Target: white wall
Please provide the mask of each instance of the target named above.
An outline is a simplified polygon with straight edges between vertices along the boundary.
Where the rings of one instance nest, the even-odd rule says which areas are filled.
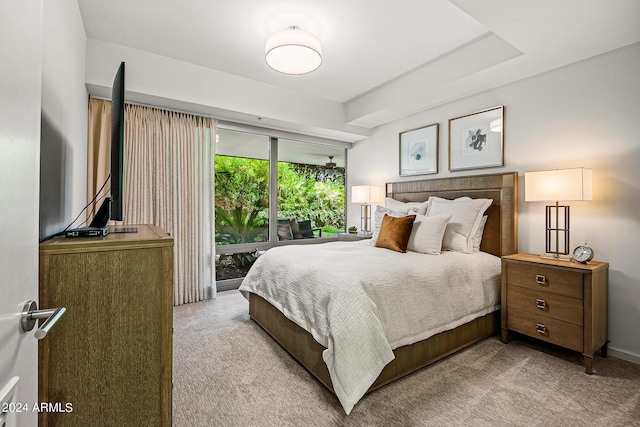
[[[39,233],[42,238],[63,230],[80,212],[86,203],[87,140],[87,117],[88,93],[85,86],[85,64],[86,38],[78,4],[75,0],[44,1],[42,68],[41,163],[40,223]]]
[[[571,248],[588,241],[595,251],[596,259],[610,263],[609,286],[609,330],[611,354],[640,364],[640,335],[637,330],[640,320],[640,262],[635,247],[640,241],[640,140],[638,136],[638,118],[640,114],[640,43],[631,46],[414,115],[376,129],[372,137],[357,143],[348,156],[349,185],[378,184],[402,180],[398,174],[398,132],[440,122],[439,161],[440,174],[422,177],[426,179],[509,171],[519,171],[519,251],[537,253],[544,252],[544,203],[524,203],[524,172],[560,168],[584,166],[593,169],[594,201],[571,203]],[[505,167],[461,172],[448,172],[447,119],[498,105],[505,105]],[[358,205],[349,205],[348,224],[358,226],[360,222]]]

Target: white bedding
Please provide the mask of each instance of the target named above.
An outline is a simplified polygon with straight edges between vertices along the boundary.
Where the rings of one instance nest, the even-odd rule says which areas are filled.
[[[347,415],[375,380],[381,371],[394,357],[392,349],[419,341],[499,309],[500,259],[487,253],[464,254],[455,252],[445,252],[440,255],[426,255],[413,252],[401,253],[371,246],[367,241],[353,242],[334,242],[321,244],[283,246],[270,249],[256,261],[240,286],[240,290],[246,298],[250,292],[264,298],[291,320],[312,334],[316,341],[327,348],[323,354],[337,396]]]

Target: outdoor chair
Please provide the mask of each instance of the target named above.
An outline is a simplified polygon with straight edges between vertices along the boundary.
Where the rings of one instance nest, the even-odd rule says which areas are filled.
[[[294,219],[279,219],[277,227],[278,240],[289,240],[311,238],[316,238],[315,231],[319,232],[317,237],[322,237],[322,228],[315,228],[311,226],[311,221],[309,220],[298,221]]]

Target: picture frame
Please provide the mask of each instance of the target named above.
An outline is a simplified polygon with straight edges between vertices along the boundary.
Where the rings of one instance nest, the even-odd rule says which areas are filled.
[[[438,151],[439,127],[438,123],[428,125],[399,133],[399,176],[412,176],[438,173]]]
[[[456,171],[504,166],[504,106],[498,106],[451,119],[448,122],[449,171]]]

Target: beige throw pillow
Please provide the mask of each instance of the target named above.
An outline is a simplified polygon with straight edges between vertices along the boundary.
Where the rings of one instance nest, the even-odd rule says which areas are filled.
[[[427,209],[428,209],[429,201],[419,202],[402,202],[386,196],[385,201],[385,207],[396,211],[407,210],[415,210],[415,212],[422,215],[426,215]]]
[[[443,237],[448,223],[452,216],[451,214],[439,215],[428,217],[423,215],[417,214],[413,225],[411,234],[408,241],[407,250],[427,254],[440,254],[442,249]]]
[[[427,216],[448,215],[452,216],[446,228],[443,239],[443,249],[465,253],[473,253],[473,238],[479,227],[483,215],[486,210],[492,203],[492,199],[477,199],[461,198],[453,200],[444,199],[437,197],[430,197],[430,204]]]

